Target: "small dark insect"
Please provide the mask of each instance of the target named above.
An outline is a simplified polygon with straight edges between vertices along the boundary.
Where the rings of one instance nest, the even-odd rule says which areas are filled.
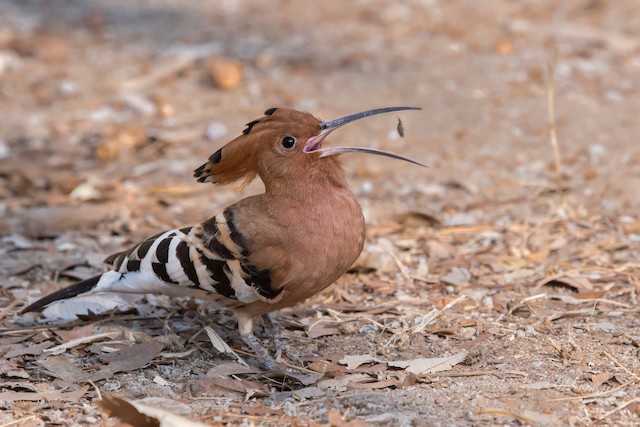
[[[403,139],[404,135],[404,130],[402,122],[400,118],[398,117],[397,131],[401,138],[402,137]]]

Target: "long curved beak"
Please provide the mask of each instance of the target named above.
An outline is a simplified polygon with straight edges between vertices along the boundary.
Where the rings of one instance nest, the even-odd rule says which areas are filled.
[[[322,143],[329,134],[340,127],[348,123],[367,117],[379,114],[390,112],[406,110],[422,110],[418,107],[387,107],[385,108],[375,109],[357,113],[329,121],[320,123],[321,132],[307,141],[303,150],[306,153],[319,153],[320,157],[324,157],[346,153],[355,152],[380,155],[406,161],[420,166],[427,167],[427,166],[419,162],[397,154],[385,151],[363,147],[329,147],[323,148]]]

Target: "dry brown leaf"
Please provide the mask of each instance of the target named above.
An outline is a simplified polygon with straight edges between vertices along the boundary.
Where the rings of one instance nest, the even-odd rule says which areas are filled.
[[[312,321],[306,331],[307,336],[310,338],[316,338],[324,336],[335,335],[341,334],[341,330],[339,329],[335,322],[330,322],[321,320],[314,322]]]
[[[609,372],[605,372],[603,373],[591,374],[587,374],[586,377],[590,379],[593,383],[594,385],[599,386],[600,386],[615,376],[615,374]]]
[[[50,372],[50,373],[64,381],[73,383],[86,381],[90,376],[90,374],[73,364],[66,356],[54,356],[41,361],[41,365]]]
[[[338,361],[341,364],[347,365],[346,370],[353,370],[357,368],[363,364],[377,362],[378,360],[374,357],[370,355],[346,355]]]
[[[308,369],[321,373],[342,373],[346,371],[345,367],[336,364],[331,362],[325,361],[314,361],[307,365]]]
[[[555,276],[557,277],[546,278],[538,282],[537,286],[556,286],[567,287],[575,292],[589,291],[593,291],[593,284],[588,278],[579,276],[570,277],[568,276]]]
[[[235,360],[240,364],[248,367],[249,365],[209,326],[205,326],[205,330],[212,344],[216,350],[225,355]]]
[[[223,362],[213,367],[207,371],[207,377],[222,377],[241,374],[246,374],[259,373],[260,371],[259,369],[248,366],[243,365],[239,363],[230,361],[231,362]]]
[[[101,399],[96,401],[97,406],[110,417],[115,417],[126,423],[136,427],[207,427],[207,424],[194,421],[188,419],[170,412],[164,409],[157,408],[136,402],[131,402],[113,395],[106,395]]]
[[[214,393],[217,391],[222,391],[222,394],[230,392],[236,392],[245,395],[250,392],[254,393],[257,391],[266,391],[264,385],[258,381],[248,380],[218,376],[213,376],[199,381],[199,382],[206,387],[208,393]]]
[[[57,355],[61,354],[65,352],[69,349],[77,346],[86,344],[94,341],[101,340],[105,338],[114,338],[119,335],[120,335],[120,331],[111,331],[113,332],[108,332],[77,338],[54,347],[45,349],[44,352],[46,353],[50,353],[53,355]]]
[[[89,336],[93,333],[94,324],[89,324],[80,326],[67,330],[60,329],[53,332],[61,338],[63,342],[68,342],[72,340],[79,339]]]
[[[424,212],[413,211],[410,211],[393,216],[393,219],[398,223],[410,228],[427,227],[433,227],[437,228],[441,226],[442,222],[435,214]]]
[[[0,392],[0,401],[14,402],[15,401],[53,401],[76,402],[88,391],[89,386],[84,386],[79,389],[74,391],[65,393],[61,391],[50,391],[33,393],[29,392]]]
[[[109,362],[107,366],[92,374],[91,379],[95,381],[111,377],[118,372],[128,372],[142,368],[160,354],[165,345],[155,340],[151,340],[146,342],[135,344],[112,353],[100,356],[102,361]]]
[[[452,369],[456,365],[462,362],[466,357],[468,353],[467,351],[461,351],[461,352],[448,356],[436,358],[422,358],[400,361],[391,361],[387,362],[390,367],[397,367],[417,375],[445,371]]]
[[[115,417],[128,424],[138,427],[160,427],[160,421],[156,418],[149,416],[138,411],[135,406],[123,399],[110,395],[105,395],[103,398],[95,401],[96,405],[109,417]]]
[[[7,359],[25,355],[39,355],[46,349],[54,344],[50,341],[44,341],[44,342],[34,345],[24,347],[15,349],[8,352],[3,355],[4,358]]]

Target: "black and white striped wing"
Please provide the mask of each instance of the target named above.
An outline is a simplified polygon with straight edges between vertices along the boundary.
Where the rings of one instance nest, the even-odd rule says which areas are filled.
[[[250,263],[250,250],[245,238],[234,226],[232,210],[227,209],[223,213],[197,226],[171,230],[155,235],[126,251],[112,255],[104,261],[122,276],[120,280],[110,285],[109,289],[101,289],[118,292],[155,292],[173,295],[193,295],[218,300],[222,299],[233,305],[247,304],[258,300],[277,301],[281,295],[281,290],[273,287],[269,270],[259,270]]]

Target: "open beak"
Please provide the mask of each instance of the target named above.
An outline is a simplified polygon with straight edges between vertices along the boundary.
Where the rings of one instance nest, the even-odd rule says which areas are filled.
[[[329,121],[320,123],[321,132],[317,135],[308,139],[303,150],[306,153],[319,153],[321,157],[325,157],[344,153],[357,152],[385,156],[405,161],[425,167],[427,166],[419,162],[394,153],[384,151],[365,147],[329,147],[323,148],[322,143],[329,134],[340,127],[348,123],[367,117],[379,114],[390,112],[406,110],[421,110],[421,108],[415,107],[388,107],[386,108],[374,109],[350,115]]]

